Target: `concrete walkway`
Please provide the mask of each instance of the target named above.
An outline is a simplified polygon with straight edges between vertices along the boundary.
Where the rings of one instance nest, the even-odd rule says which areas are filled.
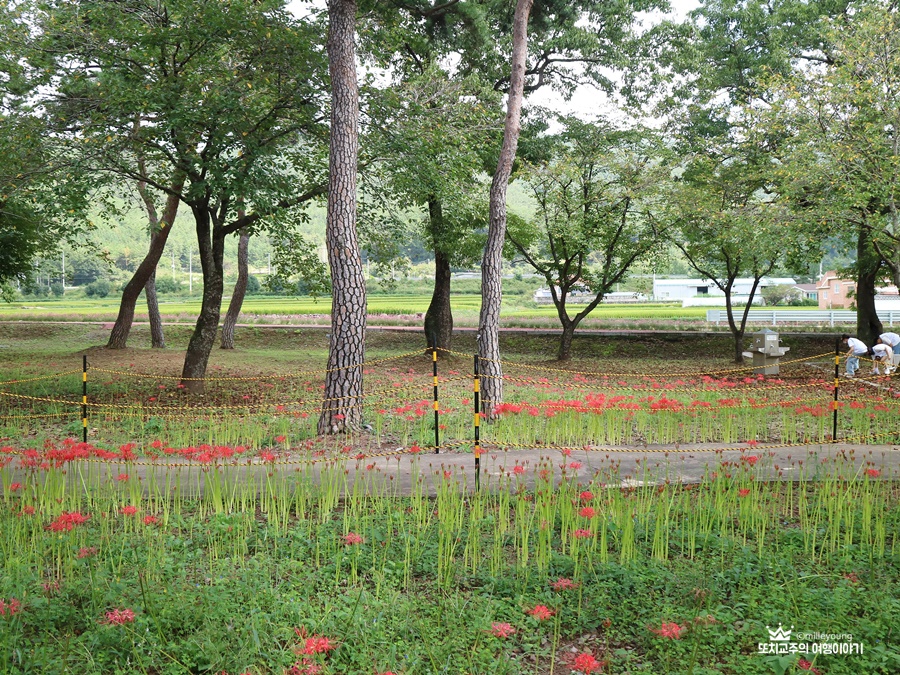
[[[758,456],[753,468],[758,480],[820,479],[837,472],[844,476],[858,475],[870,468],[880,469],[882,478],[900,478],[900,447],[888,445],[839,444],[815,444],[768,450],[763,447],[740,451],[731,446],[704,444],[676,449],[664,446],[604,451],[574,450],[567,456],[553,449],[524,449],[512,451],[486,451],[481,458],[481,487],[490,489],[522,485],[533,488],[537,474],[552,469],[557,481],[564,475],[583,484],[588,484],[596,474],[605,485],[614,469],[617,480],[612,486],[629,487],[646,484],[684,484],[700,482],[707,473],[715,471],[722,477],[732,470],[721,462],[741,463],[741,457]],[[475,459],[470,452],[415,453],[357,459],[348,457],[330,459],[281,456],[273,465],[242,460],[226,466],[229,473],[236,472],[239,478],[264,481],[268,473],[280,473],[290,480],[307,466],[313,480],[320,481],[323,472],[333,472],[338,466],[346,475],[345,485],[352,486],[360,473],[372,489],[386,489],[392,493],[409,494],[413,487],[414,475],[422,476],[425,491],[435,495],[435,485],[447,475],[461,487],[472,488],[475,482]],[[195,491],[208,472],[208,466],[181,460],[160,459],[156,462],[142,460],[131,464],[99,462],[103,475],[114,477],[127,470],[132,477],[138,476],[146,485],[154,474],[160,482],[167,472],[180,472],[182,490]],[[515,472],[515,466],[524,467],[524,471]]]

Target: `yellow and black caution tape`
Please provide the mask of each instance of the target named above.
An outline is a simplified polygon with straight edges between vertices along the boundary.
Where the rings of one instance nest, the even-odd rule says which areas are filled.
[[[81,370],[70,370],[43,376],[38,376],[25,379],[9,380],[11,381],[0,382],[0,386],[13,385],[33,382],[36,381],[60,378],[75,374],[80,374]]]
[[[696,377],[707,375],[744,372],[753,370],[759,367],[751,365],[717,370],[700,369],[692,371],[674,372],[642,373],[582,371],[509,361],[502,359],[492,359],[484,357],[478,357],[481,361],[497,363],[506,366],[535,370],[576,375],[600,377],[656,377],[660,376],[671,377]],[[789,365],[819,359],[830,355],[830,352],[817,355],[789,360],[778,361],[780,366]],[[441,349],[442,351],[456,355],[471,358],[473,355]]]
[[[183,381],[194,381],[215,382],[279,380],[294,379],[301,377],[326,374],[330,372],[370,367],[376,364],[407,358],[411,356],[424,354],[424,349],[398,355],[345,366],[305,371],[298,371],[281,375],[251,376],[208,376],[200,378],[160,374],[143,373],[110,369],[97,366],[91,366],[90,370],[127,377],[142,379],[163,379]]]

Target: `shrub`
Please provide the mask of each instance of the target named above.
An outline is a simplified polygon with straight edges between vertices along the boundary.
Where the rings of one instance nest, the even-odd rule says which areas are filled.
[[[261,285],[258,279],[254,276],[250,275],[247,281],[247,285],[246,294],[256,294],[260,292]]]
[[[106,279],[101,278],[86,285],[84,288],[86,296],[91,297],[104,298],[108,296],[112,289],[111,283]]]
[[[167,294],[176,293],[181,290],[181,284],[168,276],[162,276],[164,277],[157,276],[156,281],[156,289],[158,294]]]
[[[56,297],[63,297],[65,289],[61,282],[54,282],[50,287],[52,294]]]

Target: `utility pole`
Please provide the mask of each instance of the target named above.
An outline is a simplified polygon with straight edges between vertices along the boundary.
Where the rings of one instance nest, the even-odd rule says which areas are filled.
[[[172,276],[173,282],[176,282],[176,278],[175,259],[175,253],[173,248],[172,255]]]
[[[61,283],[63,288],[63,292],[64,292],[65,286],[65,253],[66,252],[62,251],[62,268]]]
[[[270,251],[267,255],[268,261],[268,275],[271,275],[271,255]]]
[[[192,250],[193,249],[189,248],[189,256],[188,254],[189,262],[189,295],[192,295],[192,283],[193,279],[192,274]]]

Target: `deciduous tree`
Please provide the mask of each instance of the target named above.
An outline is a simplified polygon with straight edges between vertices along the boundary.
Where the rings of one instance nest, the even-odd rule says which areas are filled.
[[[659,208],[659,186],[667,183],[667,168],[661,163],[665,153],[648,130],[619,131],[601,123],[587,123],[571,118],[564,121],[564,130],[546,141],[553,147],[550,160],[527,168],[522,175],[539,207],[532,222],[512,221],[507,235],[516,252],[546,280],[563,329],[558,352],[558,360],[569,360],[574,332],[581,321],[624,279],[635,262],[648,257],[662,242],[648,212]],[[573,290],[586,290],[592,298],[573,316],[569,314],[567,303]]]

